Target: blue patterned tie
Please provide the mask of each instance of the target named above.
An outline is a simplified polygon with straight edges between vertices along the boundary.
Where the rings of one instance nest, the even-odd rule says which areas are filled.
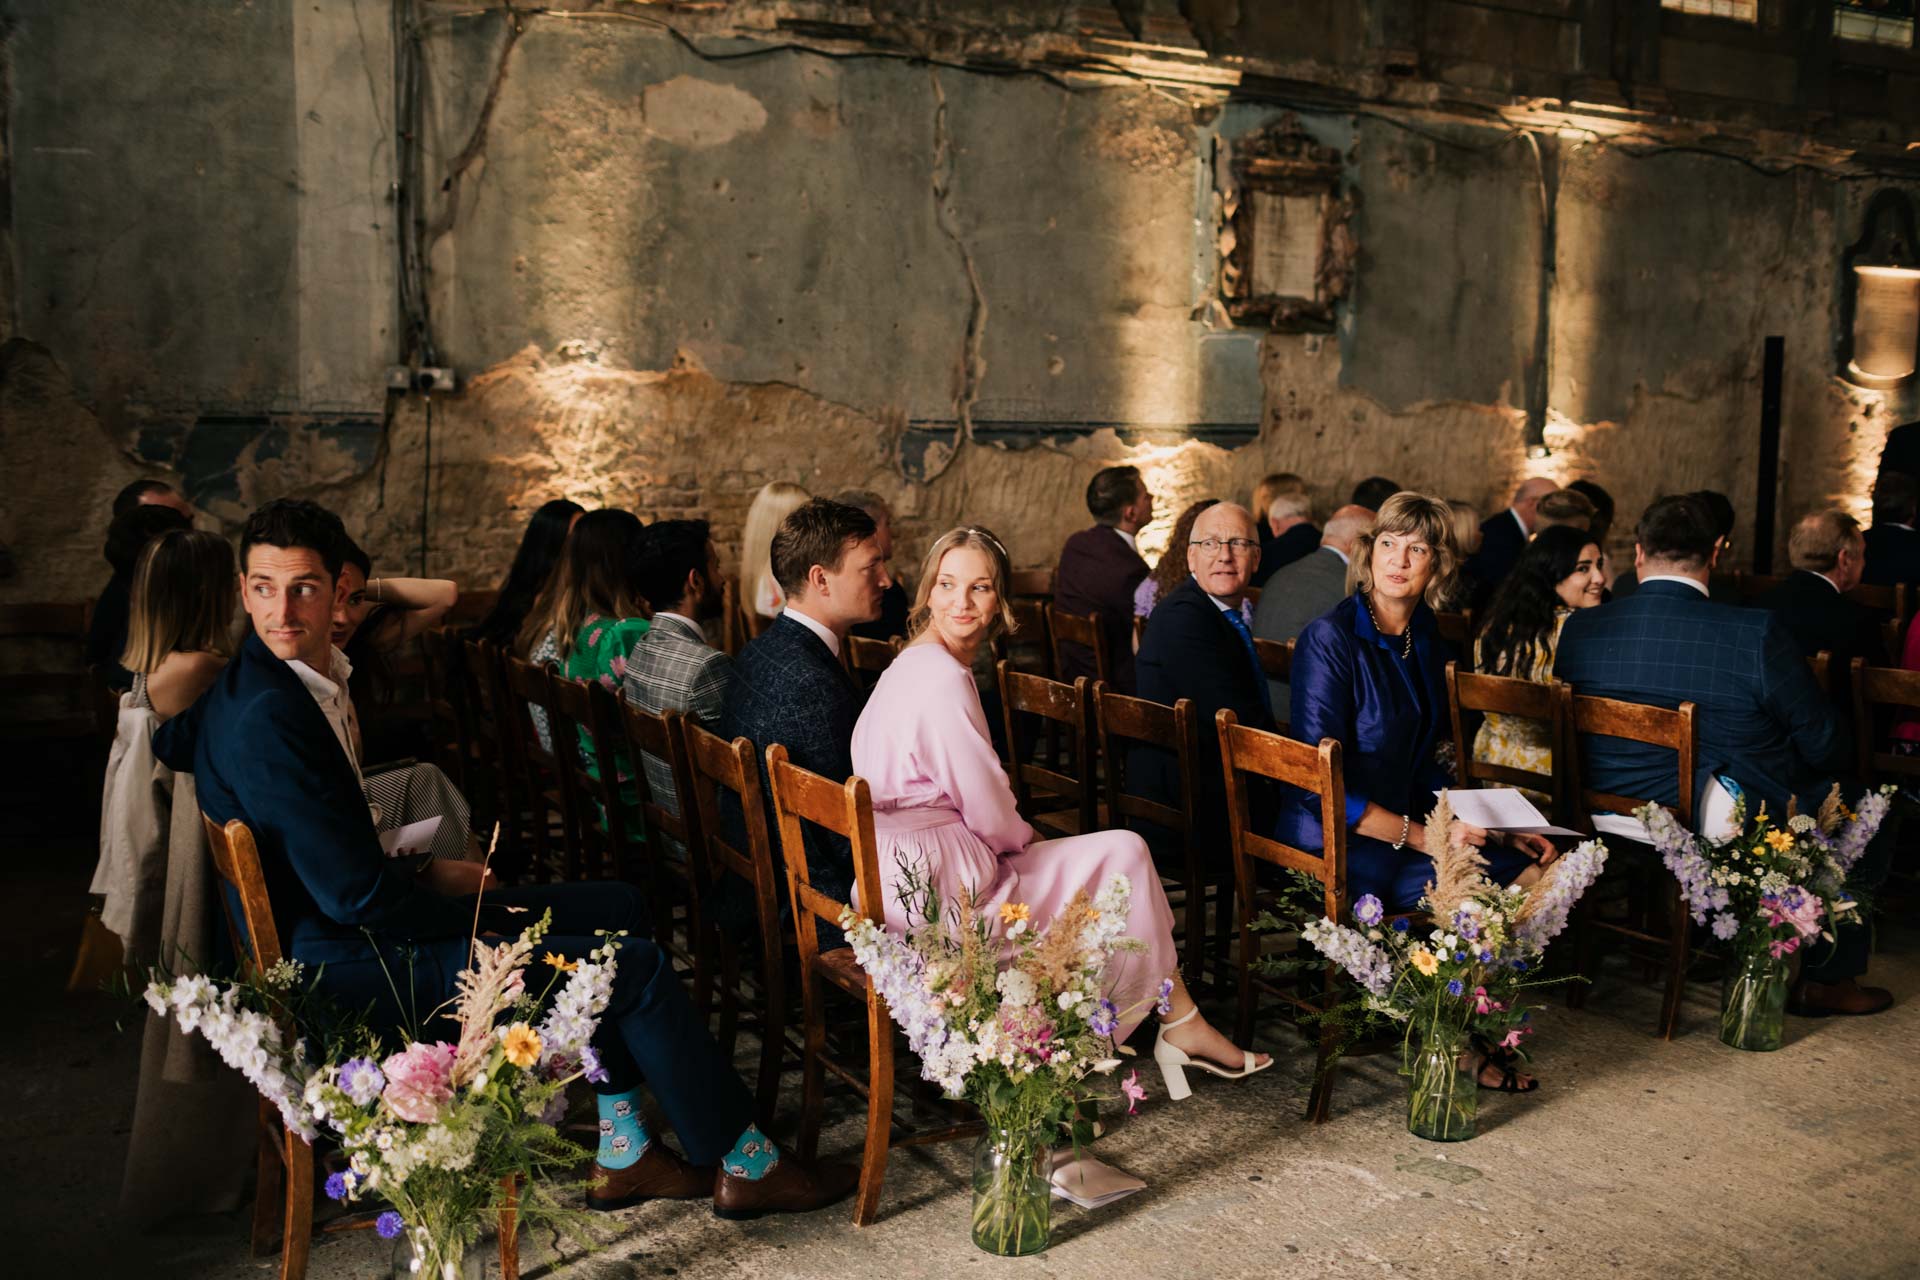
[[[1267,678],[1259,660],[1258,654],[1249,626],[1239,608],[1222,609],[1222,614],[1240,636],[1252,664],[1255,681],[1267,710],[1271,713],[1270,690]]]

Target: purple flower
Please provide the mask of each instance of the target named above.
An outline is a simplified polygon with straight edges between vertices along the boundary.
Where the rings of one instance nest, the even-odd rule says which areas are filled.
[[[602,1065],[596,1051],[589,1045],[583,1045],[580,1050],[581,1064],[585,1078],[591,1083],[604,1084],[609,1081],[609,1075]]]
[[[1454,962],[1463,963],[1468,959],[1467,953],[1463,950],[1456,950],[1453,955]]]
[[[1162,980],[1157,993],[1156,1004],[1156,1011],[1162,1016],[1169,1014],[1172,1008],[1171,999],[1174,986],[1173,980],[1169,977]]]
[[[1362,924],[1370,927],[1379,924],[1384,917],[1384,906],[1375,895],[1368,894],[1362,896],[1355,902],[1353,910],[1354,917]]]
[[[389,1210],[379,1215],[374,1224],[376,1231],[381,1238],[392,1239],[400,1235],[404,1228],[404,1221],[399,1213]]]
[[[353,1058],[342,1065],[339,1072],[338,1083],[340,1087],[357,1106],[365,1106],[377,1099],[385,1085],[385,1078],[377,1064],[369,1058]]]
[[[1493,960],[1493,953],[1489,950],[1483,950],[1478,953],[1478,961],[1483,964],[1490,964]]]
[[[331,1199],[342,1202],[346,1200],[350,1187],[347,1174],[343,1172],[334,1172],[326,1180],[324,1189],[327,1196]]]
[[[1711,931],[1718,940],[1725,941],[1730,939],[1738,932],[1739,926],[1738,918],[1729,912],[1724,912],[1713,917]]]
[[[1090,1029],[1094,1034],[1102,1036],[1112,1036],[1117,1026],[1117,1008],[1113,1002],[1105,998],[1100,998],[1088,1020]]]
[[[1455,979],[1448,982],[1447,989],[1449,994],[1457,997],[1462,995],[1464,991],[1464,983],[1459,979]]]
[[[1392,924],[1394,931],[1401,933],[1407,933],[1410,927],[1410,921],[1406,918],[1402,917],[1394,920]]]

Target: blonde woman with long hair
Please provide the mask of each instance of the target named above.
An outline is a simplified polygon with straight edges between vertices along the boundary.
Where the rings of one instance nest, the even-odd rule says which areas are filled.
[[[903,869],[911,868],[949,904],[970,890],[977,910],[998,930],[1017,918],[1040,930],[1082,890],[1095,895],[1113,875],[1125,875],[1132,888],[1126,935],[1144,944],[1144,950],[1122,954],[1106,977],[1120,1039],[1157,1003],[1162,1012],[1154,1053],[1173,1099],[1187,1097],[1186,1067],[1236,1079],[1267,1067],[1271,1060],[1238,1048],[1200,1017],[1179,975],[1171,912],[1145,841],[1132,831],[1112,830],[1042,841],[1017,811],[1015,797],[995,753],[970,669],[975,656],[996,634],[1012,628],[1009,558],[1001,541],[980,525],[950,531],[935,542],[924,563],[909,624],[913,638],[880,678],[855,728],[851,745],[854,771],[869,782],[885,891],[882,906],[889,929],[905,931],[915,904],[904,897]]]
[[[766,618],[778,617],[785,603],[785,598],[771,570],[770,553],[773,537],[786,517],[810,499],[811,495],[799,485],[775,480],[762,487],[750,505],[744,524],[738,585],[740,608]]]
[[[134,703],[152,711],[162,722],[187,709],[213,681],[230,658],[229,639],[237,603],[237,575],[231,546],[219,535],[187,529],[167,531],[146,545],[136,563],[131,590],[127,648],[119,662],[134,675]]]

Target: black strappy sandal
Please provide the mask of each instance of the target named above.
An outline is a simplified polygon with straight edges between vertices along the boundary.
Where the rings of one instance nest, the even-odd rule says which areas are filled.
[[[1534,1092],[1539,1088],[1538,1077],[1531,1077],[1522,1085],[1517,1068],[1520,1060],[1512,1051],[1493,1047],[1484,1048],[1480,1069],[1476,1071],[1476,1081],[1481,1089],[1505,1093],[1522,1094]],[[1488,1065],[1500,1069],[1501,1079],[1498,1084],[1488,1085],[1479,1075]]]

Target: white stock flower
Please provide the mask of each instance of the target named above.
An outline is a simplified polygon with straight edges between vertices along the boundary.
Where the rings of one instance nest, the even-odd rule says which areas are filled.
[[[996,985],[1004,1004],[1014,1007],[1023,1007],[1033,1004],[1038,994],[1033,978],[1018,969],[1008,969],[999,974]]]

